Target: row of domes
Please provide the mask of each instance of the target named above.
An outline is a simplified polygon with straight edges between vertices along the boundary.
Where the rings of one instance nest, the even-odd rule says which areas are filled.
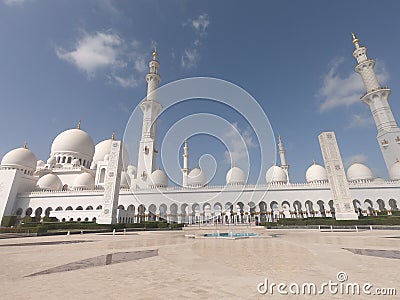
[[[49,191],[59,191],[63,189],[63,185],[61,179],[57,175],[52,173],[49,173],[39,178],[36,185],[37,189]],[[89,173],[84,172],[78,175],[73,182],[72,189],[79,190],[85,189],[92,190],[95,186],[95,180],[94,176]]]

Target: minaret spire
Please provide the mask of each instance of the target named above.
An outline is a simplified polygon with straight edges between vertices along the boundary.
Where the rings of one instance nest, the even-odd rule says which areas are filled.
[[[388,87],[382,87],[378,81],[374,70],[375,64],[375,60],[368,58],[366,54],[367,50],[366,47],[359,45],[359,39],[352,33],[354,47],[353,56],[357,59],[357,64],[355,67],[355,71],[361,75],[366,90],[365,94],[361,97],[361,101],[369,106],[377,128],[378,133],[377,137],[386,165],[388,169],[395,163],[396,159],[400,153],[400,129],[395,120],[388,102],[391,91]]]
[[[140,188],[146,188],[149,186],[147,182],[150,174],[155,170],[156,160],[156,155],[158,152],[156,148],[157,118],[162,109],[162,105],[157,100],[157,91],[161,79],[158,73],[160,65],[157,59],[158,55],[156,48],[154,48],[152,55],[152,60],[149,61],[149,72],[146,76],[146,80],[148,84],[147,95],[140,105],[143,113],[142,130],[142,135],[140,143],[140,148],[138,152],[138,156],[137,183]]]
[[[183,150],[184,148],[183,159],[183,166],[182,173],[183,177],[182,184],[183,187],[187,187],[188,185],[188,175],[190,170],[189,167],[189,151],[188,142],[189,141],[185,140]]]
[[[287,175],[288,181],[289,183],[289,165],[287,164],[286,157],[286,151],[284,147],[284,144],[281,138],[281,136],[279,133],[278,138],[278,144],[280,160],[281,164],[281,168],[285,171]]]

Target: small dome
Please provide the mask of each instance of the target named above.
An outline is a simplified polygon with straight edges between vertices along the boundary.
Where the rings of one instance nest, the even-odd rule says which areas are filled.
[[[93,141],[89,134],[84,131],[80,129],[74,128],[75,129],[70,129],[63,132],[58,135],[54,140],[52,144],[51,149],[52,154],[57,153],[72,153],[78,156],[80,155],[84,157],[81,158],[92,160],[94,153],[95,149]]]
[[[227,172],[226,177],[226,184],[229,185],[244,185],[246,182],[246,176],[242,169],[241,169],[238,167],[234,166]]]
[[[328,181],[328,178],[327,173],[324,167],[315,163],[309,167],[306,172],[306,179],[307,183],[317,182]]]
[[[91,174],[87,173],[80,173],[75,179],[72,187],[75,189],[93,189],[95,185],[95,180],[94,178]]]
[[[76,158],[72,160],[72,165],[80,165],[79,159]]]
[[[90,168],[90,169],[95,170],[97,167],[97,163],[96,162],[92,162]]]
[[[373,176],[372,172],[366,165],[356,162],[355,162],[348,168],[347,173],[347,177],[348,181],[371,181],[373,180]]]
[[[50,191],[58,191],[62,190],[63,185],[60,179],[57,175],[50,173],[39,178],[39,179],[36,186],[37,186],[38,189]]]
[[[37,161],[36,157],[32,151],[24,147],[22,147],[10,151],[4,156],[1,162],[1,166],[5,167],[18,168],[23,168],[32,171],[36,169]]]
[[[38,160],[36,164],[37,169],[38,168],[41,168],[45,166],[45,164],[43,160]]]
[[[376,183],[383,183],[386,181],[383,179],[384,178],[378,177],[374,179],[373,182]]]
[[[198,167],[195,168],[189,172],[188,177],[188,185],[191,186],[198,187],[206,185],[207,181],[206,182],[206,178],[202,170]]]
[[[136,177],[137,169],[136,167],[132,165],[128,165],[127,170],[128,171],[126,171],[129,176],[132,177]]]
[[[130,176],[124,171],[122,171],[121,174],[121,179],[120,186],[127,187],[131,186],[130,185]]]
[[[267,184],[272,183],[287,183],[287,175],[286,173],[281,167],[277,166],[271,166],[266,173],[266,180]]]
[[[389,178],[393,181],[395,181],[400,180],[400,162],[397,160],[389,169]]]
[[[168,178],[165,173],[165,172],[160,169],[153,171],[150,177],[150,185],[156,187],[167,187],[168,185]]]
[[[103,161],[109,161],[110,155],[108,154],[106,154],[103,159]]]
[[[53,157],[51,157],[47,160],[47,164],[53,165],[57,163],[57,162],[56,158],[52,156]]]

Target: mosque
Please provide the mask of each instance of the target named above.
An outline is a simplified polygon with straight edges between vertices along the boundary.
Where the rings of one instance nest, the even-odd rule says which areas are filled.
[[[156,116],[163,108],[157,100],[156,91],[160,83],[159,66],[156,49],[149,63],[149,73],[145,76],[148,84],[147,98],[139,104],[143,112],[143,122],[141,140],[139,146],[137,166],[129,165],[122,141],[115,141],[114,136],[95,145],[90,135],[82,129],[80,124],[76,127],[60,133],[52,143],[49,157],[46,162],[37,159],[34,153],[25,146],[10,151],[1,159],[0,174],[0,217],[15,215],[20,221],[26,216],[34,217],[38,220],[46,216],[56,218],[60,221],[92,221],[100,223],[127,223],[162,220],[189,224],[200,223],[243,223],[272,221],[282,218],[335,217],[337,207],[334,200],[334,190],[327,165],[312,164],[306,171],[304,183],[292,183],[283,142],[279,135],[278,142],[280,165],[271,166],[265,174],[265,184],[253,185],[249,183],[243,170],[236,166],[227,171],[225,186],[209,186],[205,175],[199,167],[191,169],[189,165],[189,144],[185,141],[183,151],[182,186],[168,186],[169,180],[164,171],[155,168],[157,124]],[[366,91],[360,99],[370,107],[378,132],[377,138],[388,170],[389,179],[375,178],[370,168],[359,162],[353,163],[347,170],[344,176],[351,200],[351,210],[359,215],[374,215],[381,211],[389,214],[398,209],[400,193],[400,131],[388,103],[390,88],[379,85],[374,70],[375,60],[367,58],[366,47],[360,45],[359,40],[353,34],[354,54],[357,61],[355,69],[362,77]]]

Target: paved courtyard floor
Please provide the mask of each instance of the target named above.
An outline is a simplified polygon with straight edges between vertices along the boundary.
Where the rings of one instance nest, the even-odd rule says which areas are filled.
[[[260,237],[235,240],[210,238],[202,239],[187,238],[184,231],[162,232],[129,232],[125,234],[94,234],[6,239],[0,240],[0,299],[266,299],[270,298],[319,299],[400,299],[400,231],[322,232],[315,230],[259,230]],[[339,283],[337,272],[346,272],[342,276],[343,283],[370,283],[374,286],[368,290],[374,293],[376,288],[397,288],[397,296],[368,296],[364,294],[351,296],[333,295],[326,289],[323,295],[311,295],[293,296],[287,287],[288,296],[283,296],[275,289],[272,293],[260,294],[257,289],[258,285],[268,279],[268,283],[285,284],[297,283],[301,287],[302,283],[313,282],[319,291],[321,284],[330,280]]]

